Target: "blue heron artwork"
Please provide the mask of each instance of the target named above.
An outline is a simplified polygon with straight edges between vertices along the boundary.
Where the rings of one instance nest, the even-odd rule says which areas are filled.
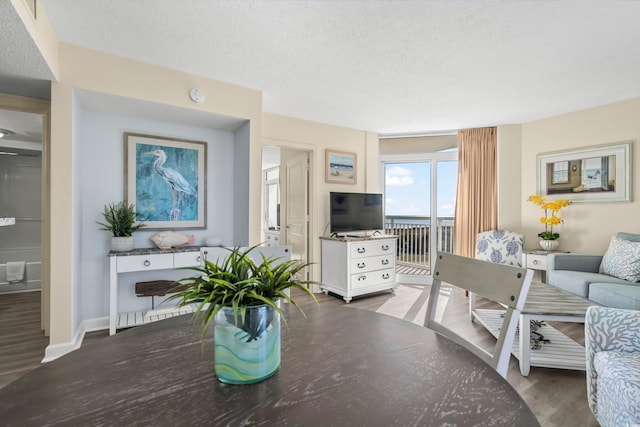
[[[140,220],[155,221],[193,221],[198,220],[198,150],[164,145],[142,144],[138,143],[135,148],[136,168],[136,211]]]

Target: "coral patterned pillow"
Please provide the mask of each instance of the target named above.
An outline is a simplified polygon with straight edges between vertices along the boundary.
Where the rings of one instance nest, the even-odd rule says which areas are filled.
[[[601,262],[599,272],[625,280],[632,282],[640,282],[640,242],[633,242],[613,236],[608,249]]]

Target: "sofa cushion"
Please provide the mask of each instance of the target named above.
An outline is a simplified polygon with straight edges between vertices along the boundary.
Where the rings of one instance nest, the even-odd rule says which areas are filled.
[[[616,235],[617,237],[622,239],[625,240],[633,242],[640,242],[640,234],[629,233],[625,232],[618,232]]]
[[[598,391],[597,412],[597,418],[601,421],[608,421],[604,424],[617,425],[631,425],[640,422],[640,353],[628,353],[617,351],[604,351],[595,353],[594,366],[597,373],[597,387]]]
[[[602,283],[590,283],[589,288],[588,299],[603,306],[621,308],[633,310],[640,310],[640,285],[632,284]]]
[[[575,294],[584,298],[589,298],[589,287],[591,283],[607,282],[630,285],[627,281],[603,274],[568,270],[556,270],[548,272],[548,283],[562,290]]]
[[[622,239],[613,235],[608,250],[604,255],[600,267],[599,272],[632,282],[636,282],[640,281],[640,242],[634,242]]]

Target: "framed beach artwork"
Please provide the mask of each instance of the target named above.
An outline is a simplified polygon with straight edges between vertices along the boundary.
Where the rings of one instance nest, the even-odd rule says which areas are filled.
[[[357,157],[356,153],[346,152],[327,149],[325,152],[325,182],[330,183],[356,184],[357,170],[356,171],[357,161]]]
[[[206,228],[206,142],[130,133],[124,133],[125,149],[125,190],[127,203],[134,203],[138,222],[144,220],[147,225],[146,229]]]
[[[577,149],[538,154],[538,193],[550,199],[559,198],[569,199],[574,202],[591,202],[595,203],[614,202],[631,202],[631,160],[632,140],[617,143],[586,147]]]

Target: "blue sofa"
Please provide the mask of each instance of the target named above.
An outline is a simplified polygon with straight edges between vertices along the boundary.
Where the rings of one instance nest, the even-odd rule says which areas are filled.
[[[603,306],[635,310],[640,310],[640,282],[633,282],[599,272],[602,261],[604,255],[595,255],[564,253],[554,253],[547,256],[547,283],[565,291],[581,296]],[[616,237],[629,242],[640,242],[640,234],[624,233],[617,233]]]

